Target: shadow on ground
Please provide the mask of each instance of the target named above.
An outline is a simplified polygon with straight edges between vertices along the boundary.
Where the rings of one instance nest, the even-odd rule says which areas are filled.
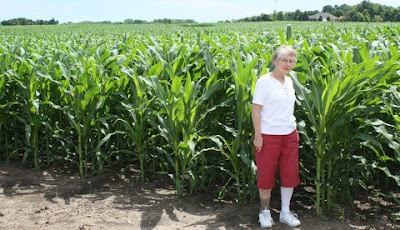
[[[198,194],[184,197],[179,200],[175,195],[174,187],[168,179],[159,179],[145,183],[138,181],[139,176],[132,173],[123,175],[113,172],[106,173],[99,176],[82,179],[68,169],[51,169],[36,171],[26,168],[7,165],[0,163],[0,200],[14,199],[16,210],[12,211],[12,205],[7,206],[7,211],[0,209],[0,224],[10,222],[9,227],[39,226],[45,228],[51,226],[56,227],[58,223],[64,221],[66,226],[82,221],[79,225],[79,229],[112,229],[116,227],[120,229],[139,228],[139,229],[258,229],[258,203],[254,202],[244,205],[223,201],[217,201],[208,194]],[[369,220],[362,218],[341,221],[333,219],[325,220],[314,217],[312,206],[308,200],[299,196],[293,198],[293,208],[299,215],[303,225],[299,229],[394,229],[400,226],[398,222],[392,222],[385,218]],[[25,202],[22,198],[31,195],[37,195],[45,201],[39,201],[28,211],[24,212],[23,204],[18,204],[18,198]],[[275,202],[271,205],[275,208],[273,214],[276,224],[273,229],[293,229],[279,223],[279,203]],[[12,217],[12,213],[21,215],[25,214],[28,219],[37,219],[32,222],[20,223],[24,216]],[[77,218],[83,214],[82,220]],[[92,217],[92,222],[86,222]],[[13,221],[20,222],[12,225]]]

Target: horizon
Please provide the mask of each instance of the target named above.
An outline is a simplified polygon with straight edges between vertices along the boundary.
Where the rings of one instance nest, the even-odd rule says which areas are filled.
[[[312,11],[316,10],[321,12],[323,7],[329,5],[333,6],[346,4],[351,6],[359,4],[363,0],[327,0],[323,1],[313,0],[309,0],[307,5],[297,1],[289,1],[271,0],[267,1],[257,0],[230,0],[155,0],[146,2],[122,0],[114,0],[110,5],[109,1],[100,0],[96,1],[92,0],[81,2],[77,0],[62,1],[40,0],[29,1],[27,0],[16,1],[6,0],[0,0],[0,5],[7,6],[0,9],[0,21],[18,18],[24,18],[34,20],[49,20],[53,18],[61,24],[70,22],[77,23],[86,21],[95,22],[109,21],[112,22],[122,22],[126,19],[141,20],[149,22],[159,19],[164,19],[193,20],[199,23],[209,23],[228,20],[230,21],[248,17],[257,16],[261,14],[270,14],[274,12],[293,12],[297,10],[304,11]],[[375,0],[368,2],[395,7],[400,7],[400,1],[396,0]]]

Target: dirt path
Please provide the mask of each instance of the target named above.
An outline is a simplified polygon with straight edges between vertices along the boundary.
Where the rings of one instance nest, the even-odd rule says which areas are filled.
[[[114,174],[107,174],[93,178],[81,180],[75,176],[68,176],[69,172],[62,172],[54,170],[45,170],[37,172],[30,169],[10,166],[0,163],[0,229],[4,230],[25,229],[75,229],[79,230],[88,229],[259,229],[257,213],[258,206],[256,202],[246,205],[233,204],[229,202],[214,201],[210,196],[200,194],[185,197],[179,202],[176,197],[172,186],[162,181],[154,181],[147,183],[140,183],[135,180],[123,179]],[[313,212],[298,205],[296,210],[302,222],[301,229],[381,229],[385,227],[385,223],[376,222],[378,227],[358,221],[354,222],[333,220],[326,221],[313,217]],[[277,222],[273,229],[292,229]],[[278,220],[279,215],[276,210],[273,214],[273,219]],[[391,225],[386,225],[391,230]]]

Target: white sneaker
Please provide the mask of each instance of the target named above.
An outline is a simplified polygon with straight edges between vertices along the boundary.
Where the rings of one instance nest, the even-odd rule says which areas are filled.
[[[271,216],[270,210],[264,210],[260,213],[259,214],[259,221],[261,228],[268,228],[272,227],[273,223],[274,224],[273,220]]]
[[[295,227],[301,225],[301,223],[297,217],[297,215],[291,212],[283,213],[281,211],[280,216],[280,222],[286,224],[291,227]]]

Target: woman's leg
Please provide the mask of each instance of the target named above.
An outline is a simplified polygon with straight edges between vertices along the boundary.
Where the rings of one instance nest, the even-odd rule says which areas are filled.
[[[279,168],[280,166],[281,188],[281,200],[282,204],[280,216],[280,222],[287,224],[291,227],[295,227],[300,225],[301,223],[295,214],[290,211],[290,202],[293,192],[294,188],[300,184],[299,171],[299,162],[298,147],[299,139],[298,132],[294,130],[294,132],[288,135],[284,142],[280,158]]]
[[[260,205],[260,213],[264,210],[269,210],[270,208],[270,207],[271,189],[266,190],[262,189],[259,189]]]
[[[281,212],[284,213],[289,213],[290,211],[290,202],[294,189],[293,187],[281,187]]]

